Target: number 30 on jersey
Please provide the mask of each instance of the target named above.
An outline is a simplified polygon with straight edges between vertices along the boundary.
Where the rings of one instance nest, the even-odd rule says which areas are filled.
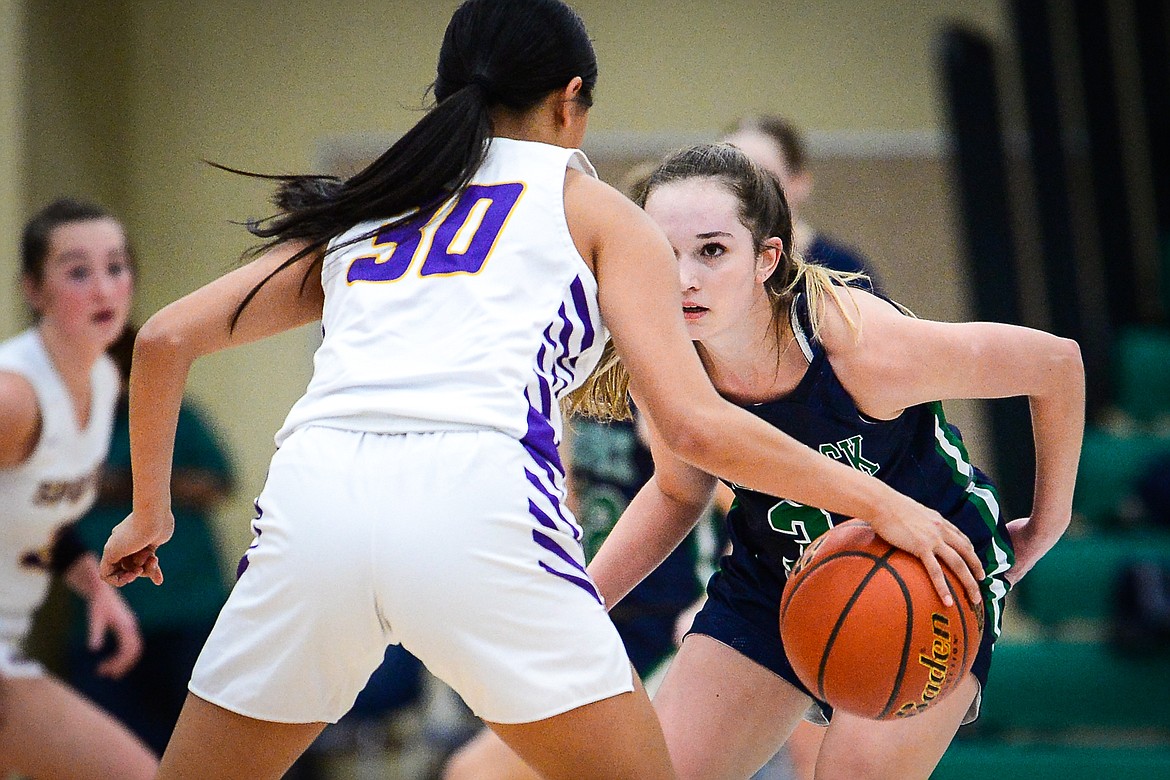
[[[502,230],[524,191],[523,183],[512,182],[492,185],[472,185],[465,188],[456,201],[449,200],[427,210],[412,219],[382,229],[373,237],[372,246],[379,254],[359,257],[350,264],[346,279],[351,284],[361,282],[393,282],[402,279],[418,257],[423,257],[417,275],[424,277],[479,273],[485,264]]]

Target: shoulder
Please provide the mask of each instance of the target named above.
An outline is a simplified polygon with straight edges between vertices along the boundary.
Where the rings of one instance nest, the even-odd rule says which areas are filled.
[[[818,303],[820,321],[816,336],[830,356],[854,355],[872,348],[875,343],[881,343],[881,334],[886,331],[891,322],[907,316],[888,300],[861,288],[836,286],[835,290],[840,306],[829,296],[824,296]]]
[[[640,208],[627,197],[613,187],[590,175],[574,167],[569,167],[566,171],[564,189],[566,209],[573,212],[569,215],[584,217],[603,210],[611,210],[630,213],[642,213]]]
[[[615,188],[580,171],[570,168],[565,179],[565,212],[570,231],[584,258],[595,259],[600,251],[616,242],[643,241],[659,236],[661,232],[640,207]]]
[[[29,457],[35,447],[40,425],[40,407],[36,393],[31,383],[25,376],[10,371],[0,370],[0,467],[10,468],[20,464]]]

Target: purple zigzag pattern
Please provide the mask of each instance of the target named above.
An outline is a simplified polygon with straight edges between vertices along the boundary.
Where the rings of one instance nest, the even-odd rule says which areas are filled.
[[[585,575],[585,569],[578,563],[562,548],[551,539],[534,528],[532,534],[535,542],[543,548],[551,552],[578,571]],[[545,570],[552,574],[572,583],[583,589],[588,593],[600,604],[604,603],[594,585],[586,576],[578,576],[557,570],[542,561],[537,562]]]

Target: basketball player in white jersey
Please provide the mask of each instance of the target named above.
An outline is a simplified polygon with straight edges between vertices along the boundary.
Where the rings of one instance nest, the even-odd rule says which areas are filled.
[[[659,724],[584,565],[579,527],[565,505],[558,402],[592,371],[609,332],[630,372],[637,401],[679,456],[727,478],[861,516],[928,562],[944,590],[940,560],[959,570],[974,593],[977,560],[966,540],[932,512],[861,474],[813,453],[715,394],[685,333],[672,251],[661,232],[622,194],[598,181],[580,151],[598,70],[582,20],[559,0],[468,0],[453,15],[440,52],[433,109],[367,169],[344,181],[318,177],[286,178],[276,197],[281,213],[253,229],[272,243],[256,260],[161,310],[140,331],[130,385],[134,511],[110,536],[101,565],[108,582],[124,583],[142,575],[162,581],[155,550],[172,534],[168,471],[178,405],[191,362],[201,355],[321,319],[324,335],[309,388],[281,429],[242,573],[193,673],[187,704],[160,765],[160,778],[277,778],[324,727],[347,710],[390,642],[400,642],[454,689],[530,766],[550,778],[673,778]]]
[[[116,678],[132,667],[142,648],[135,621],[120,595],[99,577],[96,555],[86,551],[70,525],[91,506],[108,447],[120,379],[105,349],[119,336],[128,316],[133,283],[132,263],[122,225],[99,207],[64,199],[45,208],[27,224],[22,241],[22,280],[26,296],[38,319],[34,326],[0,345],[0,775],[12,770],[30,778],[144,778],[152,776],[157,760],[129,731],[24,655],[22,644],[55,573],[88,602],[90,648],[98,650],[112,632],[116,648],[98,665],[99,672]]]

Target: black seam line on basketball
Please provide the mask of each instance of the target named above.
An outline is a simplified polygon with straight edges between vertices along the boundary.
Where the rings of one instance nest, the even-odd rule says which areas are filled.
[[[967,668],[967,660],[970,650],[970,643],[967,630],[967,623],[964,609],[960,605],[959,596],[949,579],[945,579],[949,591],[956,606],[956,611],[958,614],[962,631],[963,656],[961,668]],[[954,641],[952,636],[952,648]]]
[[[867,559],[875,563],[879,561],[879,556],[874,554],[860,551],[850,551],[846,550],[833,553],[820,560],[803,570],[804,577],[799,585],[815,571],[829,562],[836,559],[846,557],[858,557]],[[782,599],[782,608],[780,614],[780,619],[783,620],[784,616],[791,601],[795,596],[795,589],[790,595],[786,604]]]
[[[868,583],[882,567],[884,563],[898,548],[892,548],[880,557],[862,553],[842,553],[831,556],[826,561],[834,557],[846,557],[852,555],[871,559],[874,564],[869,573],[864,577],[842,609],[826,643],[819,665],[818,672],[817,685],[819,696],[822,701],[827,701],[824,690],[824,679],[826,671],[827,662],[836,639],[849,613]]]
[[[877,719],[884,719],[892,710],[896,702],[906,671],[913,638],[914,617],[913,612],[913,601],[903,578],[896,569],[883,560],[881,565],[888,570],[902,591],[906,607],[906,630],[904,638],[903,650],[901,654],[898,671],[886,706],[879,715]]]

